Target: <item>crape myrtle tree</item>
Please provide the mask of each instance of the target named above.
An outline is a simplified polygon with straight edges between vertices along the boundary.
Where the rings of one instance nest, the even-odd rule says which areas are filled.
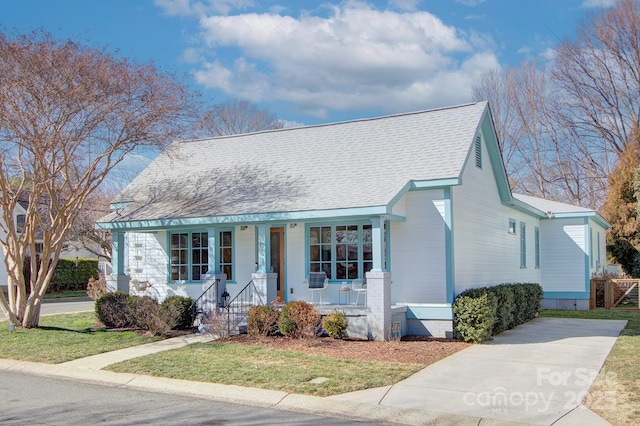
[[[102,48],[87,47],[69,40],[58,40],[41,30],[24,35],[4,33],[0,30],[0,198],[2,218],[0,240],[8,273],[7,296],[0,292],[0,308],[13,324],[28,328],[38,326],[42,298],[50,282],[66,238],[88,199],[100,186],[108,175],[128,154],[141,149],[162,149],[173,139],[182,134],[183,126],[193,117],[192,98],[186,87],[173,76],[161,72],[152,64],[141,64],[120,58]],[[12,218],[19,197],[28,196],[24,229],[19,232]],[[40,267],[35,256],[30,256],[30,265],[24,265],[24,259],[30,253],[35,253],[36,231],[43,244]],[[25,266],[31,271],[29,282],[25,281],[23,270]]]

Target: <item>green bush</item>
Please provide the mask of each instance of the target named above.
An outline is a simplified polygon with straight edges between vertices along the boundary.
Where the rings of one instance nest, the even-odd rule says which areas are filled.
[[[60,259],[57,264],[48,289],[49,293],[58,293],[63,291],[86,290],[88,282],[90,278],[98,279],[99,275],[98,270],[98,259],[92,259],[80,258],[78,259]]]
[[[294,301],[285,304],[281,311],[279,316],[278,327],[281,333],[286,336],[294,338],[315,337],[318,328],[320,324],[321,316],[315,307],[303,301]]]
[[[454,337],[463,341],[475,343],[485,341],[491,337],[495,320],[496,303],[494,298],[489,295],[485,290],[479,297],[475,294],[470,296],[462,294],[456,298],[453,306],[454,322]]]
[[[329,337],[336,339],[342,338],[346,336],[348,325],[348,320],[344,311],[334,311],[322,318],[322,327],[325,331]]]
[[[173,295],[164,299],[160,306],[161,313],[169,328],[173,330],[190,328],[193,324],[194,319],[192,307],[194,302],[192,298],[177,295]]]
[[[504,284],[498,286],[469,289],[460,294],[456,299],[453,306],[454,320],[454,337],[465,341],[480,342],[488,339],[494,335],[533,319],[540,308],[541,301],[543,294],[542,287],[538,284]]]
[[[134,297],[120,291],[110,293],[106,293],[95,301],[95,313],[100,322],[109,328],[127,328],[135,326],[135,320],[134,315],[131,309],[131,304],[130,299]]]
[[[499,285],[488,289],[490,293],[494,295],[496,301],[495,322],[493,326],[492,335],[498,334],[510,328],[513,320],[514,302],[514,295],[512,287],[509,285]]]
[[[249,335],[256,336],[270,336],[276,334],[278,330],[278,318],[279,314],[277,310],[269,306],[254,306],[249,310],[247,321],[247,331]]]

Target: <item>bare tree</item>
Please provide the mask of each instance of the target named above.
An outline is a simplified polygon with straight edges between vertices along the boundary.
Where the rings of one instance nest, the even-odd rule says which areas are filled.
[[[9,277],[7,298],[0,291],[0,308],[13,324],[31,327],[38,325],[42,298],[49,284],[65,240],[88,199],[105,179],[111,170],[136,149],[162,149],[183,130],[181,126],[192,114],[192,99],[186,88],[171,76],[161,74],[151,65],[144,65],[117,58],[103,49],[89,48],[70,41],[58,41],[42,30],[26,35],[11,35],[0,32],[0,198],[2,213],[2,229],[6,237],[0,240]],[[29,282],[24,282],[23,265],[26,252],[35,253],[36,230],[40,230],[43,243],[41,267],[37,267],[35,255],[31,257]],[[12,218],[20,194],[28,193],[28,204],[24,228],[19,232]]]
[[[103,258],[110,262],[112,253],[112,237],[109,231],[101,229],[96,229],[95,225],[96,221],[110,212],[110,202],[116,194],[107,191],[103,189],[98,189],[88,197],[83,207],[78,214],[73,226],[69,232],[65,246],[71,241],[79,243],[82,248],[95,256]]]
[[[201,131],[206,137],[215,136],[219,136],[248,133],[264,130],[277,129],[283,128],[284,123],[280,121],[266,109],[259,109],[256,105],[244,100],[240,100],[233,98],[214,106],[212,110],[205,112],[204,116],[199,125]]]
[[[589,143],[591,150],[598,150],[613,153],[612,157],[600,159],[603,161],[614,160],[607,170],[612,170],[619,154],[623,152],[636,131],[640,117],[640,5],[637,0],[618,0],[614,7],[593,15],[578,28],[575,40],[565,40],[558,46],[553,73],[554,80],[562,91],[559,105],[566,121],[578,136]]]

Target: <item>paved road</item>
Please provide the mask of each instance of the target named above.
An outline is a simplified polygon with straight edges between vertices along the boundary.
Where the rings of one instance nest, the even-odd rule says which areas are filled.
[[[66,313],[88,311],[94,311],[94,301],[87,301],[79,299],[81,300],[70,302],[46,302],[42,304],[41,315],[48,315]],[[0,310],[0,320],[5,319],[4,315]]]
[[[268,424],[295,425],[348,425],[365,424],[353,420],[321,416],[268,408],[255,407],[201,399],[190,397],[117,388],[3,371],[0,371],[0,424],[87,425],[91,424],[112,425],[146,424],[163,425],[264,425]],[[367,421],[366,424],[383,424]]]

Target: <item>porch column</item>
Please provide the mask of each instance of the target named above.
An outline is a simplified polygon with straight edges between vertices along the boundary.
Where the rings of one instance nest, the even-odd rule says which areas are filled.
[[[384,252],[385,254],[384,246],[385,242],[384,219],[382,218],[371,218],[372,226],[372,271],[384,271]]]
[[[112,272],[111,277],[105,277],[107,280],[107,287],[108,291],[122,291],[129,294],[129,278],[125,271],[126,265],[125,263],[126,259],[125,253],[126,249],[125,240],[125,233],[120,231],[112,231]]]
[[[366,302],[368,338],[372,340],[385,341],[391,337],[391,273],[380,271],[371,271],[366,273],[367,290],[366,295]]]
[[[256,226],[258,232],[257,245],[257,255],[258,259],[257,272],[265,273],[269,271],[269,267],[267,266],[269,247],[269,230],[266,224],[260,224]]]
[[[218,274],[222,272],[219,269],[219,234],[218,229],[214,227],[209,227],[211,228],[207,228],[208,238],[208,274]]]
[[[252,280],[255,286],[254,301],[255,305],[263,305],[270,306],[277,296],[277,282],[278,274],[276,273],[257,272],[252,274]]]

